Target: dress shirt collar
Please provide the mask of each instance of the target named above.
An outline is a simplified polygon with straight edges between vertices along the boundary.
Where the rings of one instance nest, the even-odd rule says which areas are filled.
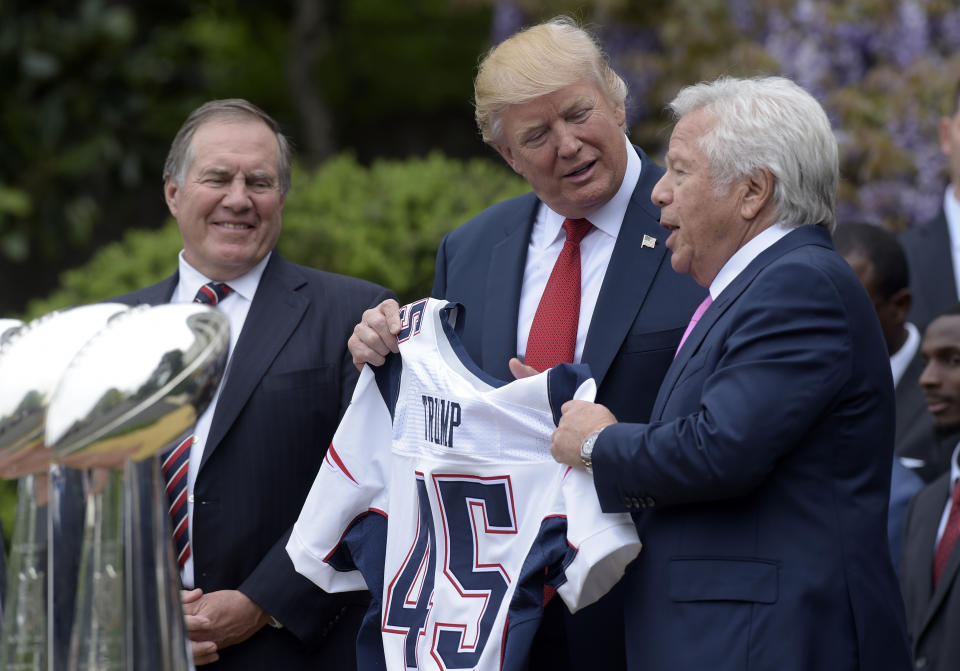
[[[958,443],[953,452],[951,459],[951,484],[950,491],[952,492],[954,486],[958,479],[960,479],[960,464],[958,464],[958,459],[960,459],[960,443]]]
[[[960,247],[960,204],[952,186],[949,183],[945,191],[943,207],[947,225],[951,246],[955,253]]]
[[[722,291],[760,254],[790,232],[796,228],[779,222],[762,231],[736,251],[730,259],[724,264],[708,289],[712,299],[716,300]]]
[[[593,226],[612,238],[617,238],[634,190],[640,177],[642,167],[640,158],[628,138],[624,135],[624,141],[626,145],[627,164],[623,180],[616,194],[605,204],[587,217]],[[560,237],[565,235],[562,228],[565,217],[543,204],[545,229],[545,235],[537,241],[545,248],[552,244]]]
[[[898,385],[903,376],[916,354],[919,348],[921,338],[917,327],[910,322],[906,322],[905,325],[908,335],[903,345],[890,357],[891,369],[895,388]]]
[[[173,302],[180,303],[192,302],[199,288],[211,280],[194,268],[186,261],[182,249],[179,255],[179,282],[173,298]],[[252,301],[265,268],[272,253],[271,251],[255,266],[244,274],[227,282],[234,292],[248,301]]]

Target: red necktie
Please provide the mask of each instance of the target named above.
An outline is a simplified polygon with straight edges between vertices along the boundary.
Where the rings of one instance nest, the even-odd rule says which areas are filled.
[[[562,223],[567,235],[565,242],[546,285],[532,323],[526,349],[524,363],[541,372],[561,362],[572,362],[574,357],[580,312],[581,274],[580,242],[593,226],[587,219],[567,219]]]
[[[952,492],[950,508],[946,525],[934,555],[933,576],[934,588],[938,582],[957,541],[960,536],[960,480],[956,480]]]
[[[704,300],[700,304],[695,311],[688,324],[675,353],[674,359],[679,352],[687,338],[695,326],[712,303],[712,297],[708,294]]]

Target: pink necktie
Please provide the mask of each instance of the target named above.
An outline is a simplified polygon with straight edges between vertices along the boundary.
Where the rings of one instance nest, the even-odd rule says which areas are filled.
[[[581,284],[580,242],[593,226],[587,219],[567,219],[562,223],[566,233],[566,240],[549,278],[532,322],[524,359],[524,363],[539,371],[545,370],[562,362],[573,362],[579,321]]]
[[[712,297],[708,294],[704,300],[699,305],[695,311],[688,324],[675,353],[675,357],[682,347],[684,343],[695,326],[712,303],[713,301]]]

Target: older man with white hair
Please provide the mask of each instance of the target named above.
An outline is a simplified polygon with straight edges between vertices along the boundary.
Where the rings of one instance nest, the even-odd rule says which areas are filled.
[[[629,669],[901,670],[910,667],[902,603],[887,548],[886,523],[895,418],[892,380],[885,345],[871,302],[848,264],[831,247],[838,170],[836,142],[824,110],[809,94],[789,80],[773,77],[742,80],[727,78],[682,89],[670,106],[677,120],[667,152],[667,172],[653,190],[653,202],[661,207],[674,269],[690,275],[710,293],[695,313],[662,385],[649,423],[623,423],[599,403],[568,402],[553,441],[554,457],[577,468],[592,467],[598,496],[606,511],[632,510],[645,548],[626,577],[627,656]]]

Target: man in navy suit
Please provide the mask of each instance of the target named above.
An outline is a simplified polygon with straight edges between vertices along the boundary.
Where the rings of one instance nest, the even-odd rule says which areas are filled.
[[[196,663],[231,670],[340,670],[355,666],[355,637],[365,606],[364,594],[328,595],[296,573],[284,547],[355,384],[357,373],[345,345],[353,326],[364,310],[392,294],[383,288],[364,281],[294,265],[275,252],[284,200],[290,184],[290,149],[275,120],[245,100],[217,100],[193,111],[174,139],[164,170],[166,201],[184,239],[177,272],[165,281],[116,299],[126,303],[191,302],[199,289],[211,282],[228,284],[217,307],[229,317],[231,328],[230,354],[226,374],[208,410],[197,420],[188,471],[189,553],[181,569],[187,623]]]
[[[742,80],[723,78],[683,89],[669,106],[678,120],[669,143],[666,173],[653,190],[653,201],[662,207],[661,225],[668,231],[673,267],[709,289],[663,382],[649,423],[622,423],[601,404],[568,402],[552,443],[557,460],[592,472],[604,511],[632,511],[645,547],[624,578],[629,669],[899,670],[909,667],[903,608],[887,547],[886,522],[894,431],[893,388],[885,344],[871,303],[851,268],[831,247],[838,172],[836,142],[824,110],[808,93],[784,78]]]
[[[580,301],[571,360],[588,364],[598,384],[598,399],[624,421],[647,421],[658,388],[691,312],[704,295],[703,289],[671,269],[657,208],[650,200],[650,192],[663,171],[624,136],[626,86],[610,67],[593,38],[569,19],[559,18],[520,32],[493,49],[482,61],[475,83],[476,119],[484,139],[531,185],[532,193],[491,206],[443,239],[437,256],[433,296],[464,304],[462,339],[470,356],[487,372],[503,380],[530,372],[521,365],[538,308],[566,240],[562,224],[566,218],[586,218],[592,227],[580,243]],[[616,590],[598,603],[570,617],[555,600],[549,606],[530,660],[534,669],[596,668],[611,671],[625,667],[619,596]],[[397,305],[391,301],[365,313],[349,343],[356,362],[380,365],[388,352],[397,351],[395,335],[400,327]]]
[[[958,518],[960,511],[960,446],[955,443],[948,470],[916,495],[907,512],[901,567],[901,583],[906,608],[908,628],[916,668],[923,668],[932,671],[950,671],[960,668],[960,638],[956,635],[960,624],[960,544],[956,543]],[[935,318],[927,328],[921,347],[927,364],[920,378],[930,411],[938,430],[955,434],[960,427],[960,305],[954,305]]]
[[[909,317],[922,331],[932,319],[944,309],[957,303],[960,284],[960,256],[957,251],[960,247],[960,83],[957,84],[945,114],[939,121],[938,128],[941,150],[947,160],[950,181],[947,185],[940,214],[925,224],[908,229],[900,236],[910,267],[910,283],[914,292],[914,300]]]

